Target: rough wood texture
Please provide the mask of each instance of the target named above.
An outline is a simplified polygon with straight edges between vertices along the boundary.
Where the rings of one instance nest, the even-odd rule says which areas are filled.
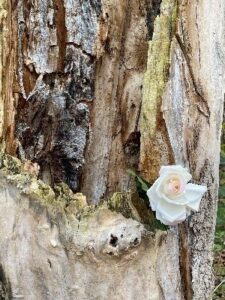
[[[95,202],[102,197],[112,193],[113,191],[118,190],[124,191],[130,188],[131,181],[126,169],[133,168],[137,168],[139,158],[140,134],[137,127],[140,113],[141,95],[142,82],[146,64],[147,42],[147,38],[146,15],[147,9],[146,1],[116,1],[102,1],[102,8],[104,19],[103,26],[107,26],[102,57],[98,60],[96,69],[95,94],[91,115],[90,139],[86,155],[86,162],[83,175],[82,191],[91,199]]]
[[[166,127],[161,110],[162,96],[169,74],[170,48],[172,39],[175,32],[177,9],[177,0],[172,1],[163,1],[161,5],[160,16],[157,17],[154,24],[154,30],[152,39],[149,43],[148,57],[147,70],[144,77],[143,90],[142,105],[140,119],[141,142],[140,151],[140,161],[139,168],[143,177],[149,182],[153,182],[158,176],[159,169],[161,165],[165,165],[173,163],[173,157]]]
[[[24,163],[10,159],[2,162],[0,197],[0,292],[5,298],[44,299],[105,299],[198,300],[209,299],[212,286],[212,252],[218,180],[219,144],[223,105],[224,83],[224,59],[225,5],[223,0],[175,1],[171,0],[137,1],[104,0],[100,1],[58,0],[21,0],[11,3],[1,2],[0,13],[2,29],[0,36],[0,92],[1,96],[0,113],[0,131],[7,152],[18,156]],[[68,184],[74,191],[81,190],[87,197],[88,202],[96,203],[103,197],[107,198],[116,191],[125,191],[134,185],[127,173],[128,168],[139,168],[144,177],[150,181],[156,178],[160,165],[175,162],[188,166],[195,181],[208,184],[208,194],[203,200],[200,213],[192,215],[182,227],[172,229],[165,235],[151,235],[140,222],[144,220],[134,212],[128,215],[137,220],[127,219],[104,204],[97,208],[87,206],[82,195],[75,195],[64,185],[56,186],[54,192],[50,187],[62,181]],[[26,158],[40,165],[39,181],[25,172],[38,173],[38,167]],[[3,55],[3,45],[10,44]],[[150,47],[147,59],[148,38]],[[120,212],[124,203],[118,206]],[[14,135],[15,124],[17,142]],[[122,195],[120,201],[127,200]]]
[[[94,75],[96,51],[95,46],[98,30],[97,20],[101,13],[101,5],[96,1],[87,1],[80,3],[80,1],[20,1],[17,6],[18,17],[19,81],[21,89],[21,94],[17,111],[17,136],[21,145],[19,150],[26,158],[39,163],[40,167],[40,175],[44,181],[52,184],[63,181],[69,184],[73,190],[79,189],[81,171],[84,161],[84,154],[89,132],[89,110],[88,106],[94,98]]]
[[[17,7],[18,17],[19,79],[21,94],[17,111],[17,137],[19,141],[19,151],[21,156],[39,163],[40,167],[40,176],[46,182],[52,184],[62,181],[66,182],[75,191],[81,189],[87,196],[89,201],[95,202],[117,190],[126,190],[133,184],[127,172],[127,168],[137,168],[139,156],[140,135],[137,127],[140,111],[142,80],[146,65],[147,41],[147,28],[146,24],[148,1],[87,1],[80,3],[80,1],[40,1],[19,1]]]
[[[200,212],[192,215],[186,225],[180,227],[180,262],[185,299],[210,299],[213,284],[212,269],[212,254],[214,235],[218,182],[220,140],[224,95],[224,64],[222,60],[224,53],[224,32],[225,28],[224,17],[225,5],[223,1],[203,1],[179,1],[179,19],[174,37],[163,32],[169,28],[163,26],[164,14],[156,20],[153,39],[150,43],[148,63],[148,68],[145,76],[141,120],[141,152],[140,169],[147,180],[155,179],[160,164],[171,161],[170,155],[174,156],[175,162],[188,167],[193,176],[194,181],[207,184],[208,192],[202,203]],[[154,48],[155,44],[159,45],[156,51]],[[171,65],[168,71],[168,61]],[[162,1],[167,6],[166,1]],[[213,10],[213,15],[209,12]],[[169,71],[169,75],[164,73]]]
[[[173,42],[171,61],[170,76],[163,99],[163,111],[176,163],[186,165],[193,175],[194,181],[207,184],[208,192],[201,204],[200,212],[192,215],[188,223],[188,231],[187,246],[189,250],[190,259],[185,262],[190,264],[186,272],[191,272],[192,280],[186,288],[188,299],[210,299],[213,279],[212,274],[213,247],[217,197],[220,143],[220,134],[222,118],[224,95],[224,64],[221,59],[221,55],[224,55],[224,30],[225,26],[224,17],[225,6],[224,1],[211,1],[185,2],[180,7],[181,17],[178,26],[178,32]]]
[[[11,2],[7,1],[0,1],[0,21],[1,25],[0,44],[0,55],[1,59],[0,68],[0,93],[1,97],[0,106],[0,136],[1,144],[5,147],[6,151],[14,155],[16,154],[16,148],[17,148],[15,136],[15,117],[16,111],[15,109],[18,97],[18,93],[19,91],[18,86],[13,84],[16,74],[16,44],[17,46],[16,32],[15,17],[12,11],[11,6]]]
[[[4,84],[3,79],[4,69],[5,63],[3,57],[4,53],[3,49],[5,44],[6,34],[5,30],[7,26],[6,25],[7,12],[8,12],[6,3],[4,2],[6,1],[2,1],[1,3],[0,1],[0,24],[2,29],[3,29],[0,36],[0,57],[1,61],[0,62],[0,79],[1,77],[0,84],[0,91],[1,99],[3,96],[3,86]],[[3,137],[3,127],[4,121],[3,123],[4,113],[4,102],[2,99],[0,102],[0,134],[1,140]]]
[[[65,185],[58,188],[58,192],[54,193],[51,188],[24,170],[24,166],[17,160],[7,157],[1,156],[0,187],[1,210],[0,215],[0,264],[0,291],[1,299],[43,299],[47,300],[76,299],[82,300],[97,299],[123,300],[128,299],[148,299],[157,300],[162,299],[181,300],[181,287],[179,279],[179,261],[174,258],[173,254],[168,246],[177,242],[174,234],[170,233],[165,241],[166,234],[160,232],[155,236],[136,221],[109,210],[105,203],[97,208],[87,206],[85,198],[82,194],[73,194]],[[162,273],[160,261],[163,255],[167,261]],[[124,193],[123,197],[124,201],[128,197]],[[168,273],[174,275],[168,277]],[[169,287],[170,293],[166,292]]]

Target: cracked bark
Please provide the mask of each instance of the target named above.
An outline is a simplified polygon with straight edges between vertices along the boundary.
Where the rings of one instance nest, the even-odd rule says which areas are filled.
[[[0,6],[1,38],[0,89],[1,98],[0,111],[0,132],[2,147],[0,155],[0,298],[5,299],[21,298],[26,299],[149,299],[156,300],[209,299],[213,284],[212,269],[212,253],[217,197],[220,132],[223,107],[224,83],[224,58],[225,5],[222,0],[204,0],[195,2],[180,0],[143,0],[135,1],[103,0],[99,1],[57,0],[11,1],[3,0]],[[144,205],[136,195],[126,191],[135,189],[135,182],[126,171],[131,168],[137,170],[150,182],[156,179],[160,165],[175,163],[187,166],[193,175],[194,180],[208,185],[208,193],[202,202],[200,212],[192,215],[186,222],[177,228],[171,228],[167,234],[155,233],[142,223],[148,223],[149,216]],[[86,204],[96,204],[103,199],[108,200],[95,207]],[[14,159],[3,152],[20,159]]]

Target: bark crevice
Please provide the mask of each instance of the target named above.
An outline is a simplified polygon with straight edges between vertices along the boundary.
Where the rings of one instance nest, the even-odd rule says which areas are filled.
[[[0,264],[0,299],[3,300],[9,300],[13,298],[12,296],[12,292],[10,283],[8,279],[6,277],[2,264]]]
[[[146,20],[148,31],[148,39],[151,40],[154,32],[154,24],[156,17],[160,15],[160,8],[162,1],[163,0],[151,0],[149,4],[147,15],[147,22]]]
[[[57,35],[57,43],[59,48],[58,55],[57,70],[63,72],[64,70],[65,61],[66,51],[67,35],[67,31],[65,19],[65,13],[66,15],[64,4],[64,0],[56,0],[58,1],[54,1],[55,16],[55,20]]]

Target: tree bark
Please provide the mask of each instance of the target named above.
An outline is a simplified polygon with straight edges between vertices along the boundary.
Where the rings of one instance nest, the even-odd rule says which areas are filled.
[[[133,299],[154,300],[211,299],[213,283],[212,267],[214,234],[217,200],[220,140],[224,94],[224,63],[225,3],[221,0],[161,0],[100,0],[56,0],[12,1],[2,0],[0,7],[1,30],[0,35],[0,134],[1,138],[0,171],[0,299]],[[160,166],[175,163],[188,167],[195,182],[207,184],[208,191],[201,203],[200,211],[191,215],[187,221],[164,232],[154,229],[150,220],[150,212],[137,194],[134,180],[126,170],[133,169],[151,184],[157,177]]]

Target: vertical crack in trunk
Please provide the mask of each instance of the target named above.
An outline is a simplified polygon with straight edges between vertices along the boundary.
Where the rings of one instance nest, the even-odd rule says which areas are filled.
[[[148,181],[154,180],[158,175],[158,171],[161,165],[174,163],[174,160],[178,157],[174,157],[174,153],[170,139],[168,129],[162,111],[162,99],[171,75],[170,72],[171,55],[175,49],[171,45],[176,36],[177,16],[178,9],[176,0],[173,2],[165,1],[153,1],[153,11],[148,13],[148,20],[149,38],[152,39],[149,43],[148,64],[144,82],[141,118],[141,151],[140,168],[143,175]],[[192,294],[191,260],[190,255],[188,235],[188,231],[184,224],[179,227],[179,248],[180,256],[179,260],[180,264],[181,280],[183,287],[183,293],[186,300],[192,300]],[[156,18],[159,13],[159,17]]]
[[[64,0],[56,0],[55,2],[54,0],[55,12],[55,21],[57,33],[57,43],[59,48],[58,55],[57,70],[63,72],[64,70],[64,64],[66,52],[67,32],[65,21],[65,13]]]
[[[186,298],[195,300],[210,299],[213,285],[212,263],[213,259],[213,243],[216,213],[216,206],[218,186],[219,146],[222,115],[224,84],[224,67],[218,54],[224,50],[224,20],[221,10],[222,2],[214,1],[212,10],[212,3],[206,2],[198,3],[199,8],[198,15],[196,15],[196,3],[191,1],[183,1],[180,6],[179,14],[180,18],[177,28],[177,35],[173,42],[173,48],[171,59],[170,77],[163,97],[164,103],[163,112],[175,158],[177,164],[181,164],[188,167],[195,183],[201,183],[208,186],[208,191],[202,199],[199,211],[190,215],[187,228],[180,227],[180,239],[181,271],[183,275],[183,282]],[[203,22],[210,13],[211,17],[207,23]],[[198,57],[201,52],[201,63]]]
[[[146,56],[146,18],[146,1],[133,1],[102,0],[107,8],[104,12],[102,48],[99,56],[96,55],[95,48],[99,33],[100,1],[58,0],[52,9],[52,1],[41,0],[29,1],[17,2],[19,31],[18,38],[19,55],[20,91],[11,83],[14,64],[14,52],[4,67],[8,67],[6,88],[11,93],[4,92],[6,107],[5,112],[11,114],[16,100],[12,100],[11,90],[20,95],[17,120],[17,135],[25,151],[25,156],[41,165],[41,176],[46,182],[49,172],[53,185],[61,180],[67,182],[74,191],[79,189],[84,161],[84,153],[91,125],[92,143],[86,157],[91,157],[86,172],[86,185],[90,198],[99,199],[105,192],[110,193],[114,188],[127,189],[129,177],[125,175],[127,166],[131,164],[132,151],[136,162],[136,154],[139,149],[139,135],[136,124],[139,112],[141,88]],[[151,74],[147,74],[144,89],[149,89],[144,97],[145,105],[142,112],[143,122],[141,130],[141,146],[148,138],[150,133],[150,140],[156,138],[158,144],[146,144],[146,156],[152,156],[152,163],[144,164],[144,172],[152,169],[156,171],[160,164],[172,163],[170,141],[176,158],[176,163],[180,163],[181,152],[190,151],[182,156],[184,163],[189,163],[193,178],[208,185],[208,195],[202,200],[200,212],[190,216],[189,228],[180,227],[180,241],[181,269],[186,299],[207,299],[212,285],[212,274],[211,269],[217,186],[218,182],[217,176],[219,157],[219,135],[223,100],[221,95],[224,73],[218,53],[220,53],[224,30],[224,23],[221,12],[222,2],[215,1],[213,11],[208,1],[202,1],[198,16],[198,29],[193,28],[192,2],[188,1],[187,23],[185,29],[189,35],[193,50],[191,60],[186,62],[178,51],[182,50],[182,43],[177,47],[175,69],[176,74],[170,75],[171,85],[166,96],[167,104],[175,114],[168,113],[168,124],[166,128],[161,109],[161,101],[167,81],[170,61],[171,43],[176,16],[176,9],[171,8],[177,1],[162,0],[160,14],[158,18],[160,1],[153,1],[154,12],[148,16],[149,37],[151,38],[147,72],[154,70]],[[9,234],[1,235],[3,245],[1,253],[4,267],[0,266],[0,295],[3,299],[12,298],[13,279],[20,279],[4,258],[8,258],[8,248],[3,246],[6,240],[14,250],[21,250],[21,257],[25,257],[23,248],[19,247],[21,240],[20,233],[14,236],[19,240],[5,239],[12,235],[11,228],[16,227],[30,247],[39,245],[42,221],[46,231],[45,208],[36,210],[37,217],[26,218],[37,203],[32,197],[16,196],[18,191],[15,187],[28,188],[26,175],[22,181],[15,181],[22,176],[20,170],[18,174],[2,174],[2,223],[3,233],[9,230]],[[164,257],[159,255],[161,271],[159,276],[164,280],[163,292],[170,293],[171,289],[166,289],[168,283],[176,289],[180,285],[178,268],[164,266],[172,259],[178,260],[178,250],[168,239],[170,232],[165,239],[168,243],[163,249]],[[67,272],[77,261],[76,251],[72,251],[72,258],[67,267],[69,255],[62,261],[46,260],[39,263],[36,272],[41,283],[37,290],[43,285],[43,273],[37,270],[46,268],[46,262],[54,267],[55,263],[59,263],[59,274],[56,294],[64,290],[61,285],[66,284],[65,291],[71,292],[70,287],[74,287],[74,274]],[[149,253],[150,245],[145,245],[139,256],[146,261],[137,263],[143,276],[139,283],[140,291],[147,277],[146,291],[152,293],[150,284],[156,277],[156,273],[148,277],[150,271],[155,269],[148,265],[156,251]],[[117,236],[123,243],[124,233],[116,236],[110,229],[110,235],[102,234],[110,248],[106,249],[109,256],[118,245]],[[38,183],[43,185],[40,196],[43,201],[47,186],[38,181],[31,179],[31,194],[37,190]],[[51,246],[56,250],[60,251],[56,242],[50,235],[46,242],[46,250]],[[90,274],[91,281],[83,283],[86,286],[96,285],[96,268]],[[98,217],[98,222],[90,226],[90,233],[95,235],[93,228],[102,228],[102,218]],[[5,212],[9,207],[9,202],[12,209],[12,218],[5,222]],[[130,239],[129,224],[127,242],[136,246],[140,239]],[[79,243],[87,229],[86,223],[81,233],[75,241]],[[132,260],[129,269],[124,269],[124,274],[131,275],[134,265]],[[98,58],[97,85],[94,77],[96,57]],[[152,29],[154,19],[159,27],[156,31],[156,41]],[[93,124],[89,122],[89,109],[92,105],[94,107],[92,116]],[[168,142],[167,128],[176,137]],[[6,135],[14,123],[7,119]],[[125,19],[127,6],[127,2],[133,10],[128,11],[129,20]],[[31,250],[25,253],[32,256],[31,262],[26,261],[32,268],[34,264]],[[23,212],[16,226],[13,222],[20,212]],[[52,272],[45,286],[52,286]],[[115,273],[115,287],[119,286],[118,273]],[[127,22],[127,30],[122,33],[123,21]],[[95,239],[91,239],[85,246],[85,252]],[[107,211],[105,218],[107,228],[110,219]],[[193,59],[201,52],[201,66],[198,59]],[[104,270],[102,278],[109,274],[109,283],[112,276]],[[171,273],[175,270],[177,276],[174,282]],[[32,92],[29,101],[24,100],[30,91]],[[189,111],[182,111],[184,101]],[[123,227],[121,221],[116,221],[116,226]],[[72,227],[72,235],[77,233],[76,227]],[[174,245],[179,241],[173,233]],[[27,83],[33,73],[32,85]],[[79,290],[76,286],[74,290],[75,298]],[[210,13],[214,16],[204,23]],[[35,242],[30,243],[28,237],[33,237]],[[147,174],[147,178],[153,178],[155,174]],[[208,32],[206,38],[202,39],[204,32]],[[107,267],[112,270],[112,260]],[[196,43],[196,35],[202,42]],[[54,225],[46,228],[53,231]],[[10,48],[14,37],[10,38]],[[179,43],[179,39],[174,39],[174,43]],[[37,257],[45,259],[45,254]],[[23,263],[18,266],[26,269]],[[133,282],[135,276],[127,281]],[[85,263],[84,267],[93,265]],[[102,279],[98,286],[102,287]],[[94,92],[96,86],[99,90]],[[57,257],[61,257],[59,251]],[[189,241],[187,236],[189,230]]]
[[[179,248],[180,255],[179,259],[180,265],[181,279],[182,281],[183,293],[185,300],[191,300],[193,299],[192,280],[191,271],[190,242],[188,237],[189,235],[188,225],[185,221],[185,223],[179,225]]]

